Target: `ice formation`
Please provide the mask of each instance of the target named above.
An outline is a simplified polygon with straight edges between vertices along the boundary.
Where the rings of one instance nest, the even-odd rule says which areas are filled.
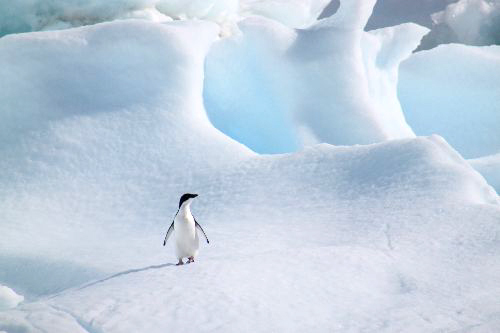
[[[481,173],[488,183],[496,189],[497,193],[500,193],[500,153],[497,154],[469,160],[470,164],[479,172]]]
[[[439,44],[452,42],[473,45],[491,45],[500,43],[500,0],[462,0],[448,5],[445,10],[432,14],[433,25],[433,29],[429,35],[425,37],[420,48],[427,49],[432,48]]]
[[[494,312],[498,310],[498,243],[495,239],[500,213],[496,195],[479,175],[438,136],[394,141],[366,146],[349,147],[315,146],[298,153],[283,155],[240,157],[240,162],[214,173],[199,174],[188,180],[178,179],[174,186],[195,188],[201,194],[199,204],[193,208],[213,239],[196,264],[177,271],[162,249],[162,233],[176,207],[163,188],[129,191],[143,181],[142,177],[129,178],[119,200],[113,201],[122,215],[108,218],[106,225],[101,227],[99,239],[93,239],[89,230],[97,226],[88,223],[79,227],[79,238],[66,245],[59,240],[51,245],[71,252],[82,265],[97,266],[109,275],[51,297],[0,314],[0,329],[31,330],[36,326],[55,333],[79,326],[87,331],[116,332],[145,329],[149,332],[162,332],[168,329],[183,331],[195,327],[226,332],[243,329],[289,331],[344,329],[393,331],[409,327],[422,331],[457,329],[471,325],[496,327]],[[68,222],[45,221],[40,237],[46,237]],[[80,194],[86,206],[104,199]],[[161,200],[152,217],[150,199],[160,196]],[[122,177],[101,185],[101,189],[124,182]],[[180,164],[170,171],[179,176],[186,168]],[[149,177],[162,178],[163,170],[150,171]],[[193,160],[188,166],[201,168],[204,162]],[[131,213],[136,216],[132,221],[124,218]],[[121,167],[136,167],[131,161]],[[134,199],[140,204],[128,207]],[[74,215],[87,215],[80,209]],[[100,210],[94,218],[103,219]],[[146,149],[143,156],[155,152]],[[90,256],[89,245],[95,253]]]
[[[258,152],[282,152],[293,151],[302,145],[314,142],[325,142],[337,145],[371,143],[389,139],[413,137],[413,132],[406,123],[396,93],[399,62],[409,56],[427,30],[414,24],[408,24],[367,32],[362,31],[376,1],[364,1],[361,6],[355,2],[347,2],[334,16],[322,20],[308,29],[293,30],[276,22],[261,18],[246,19],[239,24],[240,34],[218,41],[212,48],[207,58],[205,85],[205,104],[209,117],[217,128]]]
[[[200,8],[209,2],[196,2],[186,20],[174,20],[158,8],[136,7],[130,12],[108,4],[125,19],[65,30],[14,34],[0,38],[0,252],[0,303],[0,332],[151,332],[204,330],[209,331],[393,331],[499,330],[500,206],[498,195],[472,165],[495,185],[497,157],[467,161],[460,154],[471,157],[497,153],[494,109],[490,103],[497,97],[490,74],[497,71],[497,49],[449,46],[411,56],[403,65],[399,93],[408,122],[419,135],[418,121],[431,123],[431,94],[453,95],[437,74],[449,74],[448,80],[462,80],[446,66],[463,65],[467,79],[453,87],[463,104],[480,92],[481,118],[477,126],[487,136],[475,139],[470,132],[445,126],[444,117],[435,122],[451,145],[439,136],[416,137],[406,122],[396,94],[399,63],[409,55],[426,29],[410,24],[364,32],[374,1],[346,1],[335,15],[298,30],[269,18],[277,11],[240,20],[229,37],[220,38],[225,27],[214,17],[232,16],[231,1],[215,1],[202,12]],[[174,255],[162,246],[163,236],[177,208],[179,193],[200,193],[192,209],[212,240],[195,264],[173,269]],[[315,145],[297,149],[319,141],[340,144],[383,142],[350,146]],[[297,151],[285,154],[259,155],[237,141],[259,151]],[[421,100],[411,102],[410,88],[420,93]],[[322,2],[310,1],[312,16]],[[473,115],[463,108],[468,123],[474,124]],[[421,83],[428,80],[434,83],[434,92]],[[422,103],[420,109],[408,107],[412,103]],[[299,1],[282,4],[291,9]],[[232,138],[217,130],[210,120]]]
[[[230,25],[244,17],[255,15],[269,17],[291,27],[302,28],[313,24],[330,0],[192,0],[188,1],[182,0],[92,0],[88,1],[72,0],[18,0],[16,1],[0,1],[0,37],[7,34],[33,31],[62,29],[133,17],[156,21],[164,21],[174,19],[201,19],[216,22],[222,25]]]
[[[113,248],[113,240],[134,229],[154,227],[161,234],[159,215],[169,200],[177,200],[178,192],[183,192],[195,173],[206,173],[231,164],[230,156],[254,156],[247,148],[227,137],[212,127],[203,109],[202,93],[204,55],[218,32],[218,26],[210,22],[178,21],[164,25],[142,21],[118,21],[79,29],[6,36],[0,39],[1,113],[0,131],[1,143],[0,208],[2,224],[0,266],[10,268],[0,273],[9,286],[27,288],[33,294],[45,293],[52,285],[51,278],[61,278],[60,285],[65,287],[67,279],[89,278],[101,266],[96,261],[91,268],[81,269],[80,260],[100,257],[97,242]],[[53,267],[42,272],[56,275],[41,281],[29,279],[41,266]],[[127,193],[150,197],[146,210],[139,213],[136,208],[145,204],[131,197]],[[42,264],[37,264],[33,257],[42,256]],[[109,239],[106,230],[114,230],[115,235]],[[149,191],[154,188],[163,195],[158,196]],[[188,167],[197,160],[199,167]],[[75,242],[75,236],[85,241]]]
[[[0,311],[16,307],[16,306],[24,300],[24,297],[15,293],[13,290],[5,286],[1,285],[0,286]]]
[[[476,47],[454,44],[449,45],[442,45],[434,49],[416,53],[407,60],[403,62],[400,69],[398,93],[407,121],[417,135],[428,135],[434,133],[439,133],[456,149],[466,158],[475,158],[500,152],[500,110],[498,106],[500,99],[500,91],[496,73],[500,73],[500,46]]]

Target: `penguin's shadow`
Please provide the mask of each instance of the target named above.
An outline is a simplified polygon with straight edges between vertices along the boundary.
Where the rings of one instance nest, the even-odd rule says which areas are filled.
[[[166,263],[164,264],[147,266],[147,267],[132,269],[120,272],[99,280],[97,280],[82,286],[76,290],[81,290],[92,286],[109,280],[117,277],[129,274],[134,273],[150,270],[154,269],[158,269],[170,266],[175,266],[175,264],[170,263]]]

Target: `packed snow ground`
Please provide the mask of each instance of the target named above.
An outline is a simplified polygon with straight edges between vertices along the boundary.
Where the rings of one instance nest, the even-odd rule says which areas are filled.
[[[0,229],[0,332],[35,332],[294,331],[356,332],[363,331],[495,331],[500,329],[500,255],[500,207],[498,195],[471,164],[495,182],[496,157],[467,161],[440,136],[415,137],[405,120],[396,93],[398,63],[408,56],[425,29],[410,24],[368,33],[362,31],[374,1],[350,2],[333,17],[299,31],[265,18],[249,18],[239,23],[239,33],[221,40],[222,26],[202,20],[160,23],[141,20],[124,20],[67,30],[4,36],[0,43]],[[261,94],[243,91],[261,88],[251,80],[282,89],[273,92],[276,119],[268,125],[296,141],[289,154],[259,155],[216,129],[209,119],[229,117],[213,106],[224,98],[264,106]],[[172,244],[162,248],[163,236],[177,208],[179,196],[185,192],[199,193],[192,210],[208,235],[211,244],[202,247],[196,263],[176,268]],[[221,88],[235,78],[220,70],[224,65],[241,69],[241,84]],[[321,140],[331,143],[368,143],[397,138],[374,144],[347,146],[311,145]],[[266,115],[243,105],[256,125]],[[289,73],[305,79],[307,85],[289,86]],[[485,152],[492,155],[496,148],[492,131]],[[256,51],[255,59],[237,56],[242,49]],[[332,132],[341,117],[347,118],[342,133]],[[329,41],[328,47],[308,50],[317,41]],[[342,53],[335,52],[343,39],[350,46]],[[337,90],[332,98],[327,92],[345,84],[353,89]],[[277,135],[268,141],[285,151]],[[281,59],[284,70],[269,73]],[[253,139],[251,130],[242,138]]]
[[[295,154],[247,158],[209,178],[200,176],[193,189],[202,194],[193,206],[194,213],[209,235],[211,244],[203,248],[195,264],[176,268],[173,250],[161,247],[162,233],[169,223],[168,213],[163,214],[163,223],[145,228],[146,221],[135,221],[143,227],[126,233],[121,230],[102,231],[111,241],[101,242],[82,236],[73,247],[83,254],[90,245],[100,253],[99,260],[90,260],[87,265],[102,266],[103,278],[0,314],[4,330],[18,331],[42,329],[52,332],[82,331],[103,332],[186,330],[215,331],[388,331],[431,331],[497,327],[500,263],[498,255],[500,244],[498,239],[500,212],[496,194],[471,167],[438,136],[354,147],[316,146]],[[128,268],[121,271],[111,269],[121,263]],[[174,201],[168,206],[175,212]]]

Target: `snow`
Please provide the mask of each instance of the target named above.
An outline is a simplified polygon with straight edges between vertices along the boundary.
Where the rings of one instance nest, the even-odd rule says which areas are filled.
[[[315,23],[319,15],[328,4],[328,0],[196,0],[92,0],[88,1],[72,0],[16,0],[16,1],[0,1],[0,37],[4,35],[23,32],[64,29],[128,18],[139,18],[156,22],[162,22],[170,20],[195,20],[200,19],[215,22],[223,26],[230,26],[245,17],[257,15],[271,18],[293,28],[304,28]]]
[[[308,29],[293,30],[274,21],[262,18],[250,18],[238,23],[240,33],[216,42],[207,56],[204,95],[205,107],[212,122],[218,129],[257,152],[266,153],[290,152],[308,144],[322,142],[338,145],[373,143],[388,139],[413,137],[414,133],[405,121],[396,93],[399,63],[410,55],[428,29],[412,24],[408,24],[367,32],[363,31],[375,1],[352,1],[341,7],[334,16],[322,20]]]
[[[500,193],[500,152],[499,154],[491,155],[475,159],[468,160],[472,166],[475,169],[482,174],[482,176],[486,179],[488,183],[496,189],[497,193]]]
[[[399,77],[398,94],[407,122],[417,135],[429,135],[435,133],[439,133],[456,149],[466,158],[473,158],[500,153],[500,119],[498,105],[500,98],[500,92],[496,73],[500,73],[500,46],[476,47],[454,44],[440,46],[434,49],[416,53],[402,63]]]
[[[298,28],[306,28],[315,23],[318,18],[325,7],[329,4],[330,0],[241,0],[240,3],[241,13],[245,16],[258,15],[266,17],[279,22],[289,27]]]
[[[164,230],[170,222],[167,210],[160,214],[158,224],[139,237],[137,229],[121,232],[101,230],[110,238],[119,236],[112,244],[94,243],[99,251],[99,262],[122,263],[126,269],[109,272],[109,276],[1,314],[0,321],[28,329],[28,324],[53,332],[63,332],[70,325],[79,325],[89,331],[115,332],[145,330],[157,333],[171,329],[182,331],[194,328],[204,331],[264,330],[285,331],[379,330],[393,332],[409,326],[420,331],[461,328],[488,323],[498,311],[498,277],[499,269],[497,232],[500,213],[497,196],[479,175],[439,137],[400,140],[366,146],[348,147],[316,146],[294,154],[251,157],[234,166],[220,169],[212,178],[198,177],[196,190],[201,194],[193,204],[193,212],[211,239],[210,245],[202,247],[196,264],[174,267],[175,257],[171,248],[164,252],[161,243]],[[148,201],[130,193],[142,203],[134,208],[146,213]],[[135,260],[125,251],[130,247],[141,260]],[[64,326],[53,324],[52,317],[64,322]],[[172,216],[177,201],[169,205]],[[97,265],[95,256],[87,265]],[[68,244],[59,244],[66,251],[70,250]],[[80,238],[77,242],[89,243],[89,239]]]
[[[498,146],[494,103],[498,98],[493,74],[497,72],[497,47],[481,48],[452,45],[410,55],[427,29],[409,23],[368,32],[363,31],[375,2],[362,0],[345,2],[336,15],[315,22],[312,18],[325,2],[272,2],[290,10],[290,16],[272,8],[257,15],[235,11],[232,1],[169,2],[172,13],[146,2],[90,3],[80,5],[103,14],[93,21],[91,13],[81,16],[86,20],[52,21],[63,30],[10,34],[0,40],[0,332],[131,332],[200,331],[375,332],[499,331],[500,200],[492,185],[497,186]],[[163,237],[178,207],[179,195],[187,192],[199,194],[190,208],[210,239],[210,244],[202,243],[196,263],[177,267],[172,241],[162,247]],[[465,121],[454,127],[461,119],[450,112],[453,107],[463,113]],[[414,136],[433,128],[441,135]],[[247,0],[255,9],[272,4]],[[450,66],[463,66],[464,73],[453,73]],[[80,7],[68,2],[68,6],[82,15]],[[420,94],[418,100],[409,94],[412,89]],[[442,105],[432,105],[433,95]],[[65,29],[83,22],[84,27]],[[466,127],[476,126],[476,135]],[[310,11],[296,10],[305,5]]]
[[[13,290],[5,286],[1,285],[0,286],[0,311],[15,307],[24,300],[24,297],[15,293]]]
[[[123,263],[104,260],[104,264],[98,264],[100,254],[122,236],[136,228],[139,238],[145,229],[154,226],[158,234],[163,232],[158,219],[165,220],[166,202],[178,202],[178,192],[195,185],[192,175],[231,165],[231,157],[240,158],[254,155],[251,151],[215,130],[204,113],[202,95],[204,53],[218,32],[217,26],[209,22],[177,22],[158,24],[141,21],[118,21],[79,29],[8,36],[0,39],[1,84],[0,129],[1,146],[0,207],[2,225],[0,266],[10,268],[0,273],[4,282],[24,294],[37,295],[67,287],[67,281],[80,281],[98,275],[101,268],[110,265],[109,269],[124,268]],[[129,196],[131,192],[149,202],[148,206]],[[135,248],[122,251],[132,258],[137,257]],[[43,274],[45,279],[34,278],[36,272]],[[196,161],[199,168],[186,167]],[[181,177],[177,170],[184,170]],[[93,260],[93,266],[86,265]],[[186,42],[196,39],[196,43]]]

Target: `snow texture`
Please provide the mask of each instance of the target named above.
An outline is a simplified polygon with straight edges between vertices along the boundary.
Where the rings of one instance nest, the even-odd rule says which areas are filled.
[[[0,286],[0,311],[15,307],[24,300],[24,297],[15,293],[13,290],[5,286],[1,285]]]
[[[346,1],[336,14],[305,29],[295,29],[265,17],[249,17],[238,22],[230,36],[223,38],[225,27],[213,18],[190,20],[172,20],[157,9],[133,14],[147,19],[126,19],[70,29],[6,35],[0,39],[0,284],[0,302],[7,301],[0,313],[0,332],[92,333],[189,331],[384,332],[436,332],[441,331],[494,332],[500,330],[500,255],[500,198],[475,167],[494,184],[497,158],[466,161],[457,150],[470,158],[495,153],[492,111],[481,113],[481,130],[489,133],[485,141],[462,145],[456,129],[425,137],[416,137],[406,122],[396,92],[399,63],[409,55],[426,29],[410,24],[364,32],[374,1]],[[179,196],[184,192],[199,193],[191,209],[212,242],[202,245],[196,263],[176,268],[172,241],[162,247],[163,237],[178,207]],[[497,48],[460,48],[477,73],[457,91],[467,101],[466,87],[484,84],[483,104],[496,96],[492,84]],[[430,75],[423,57],[448,74],[455,45],[411,56],[403,74]],[[237,141],[265,150],[245,122],[256,127],[261,124],[274,151],[297,151],[285,154],[259,155]],[[402,78],[401,99],[409,82],[425,102],[431,93]],[[410,110],[406,117],[423,121],[437,110],[423,106],[424,116]],[[227,136],[213,126],[222,127],[233,122],[241,128]],[[222,7],[212,6],[213,14],[231,10],[229,1]],[[237,122],[231,117],[241,114],[245,121]],[[261,119],[269,115],[275,118],[267,123]],[[452,92],[443,88],[441,97]]]
[[[4,36],[0,41],[0,74],[2,78],[0,91],[1,143],[0,209],[2,222],[0,266],[10,268],[0,271],[2,281],[22,292],[36,295],[52,291],[54,286],[67,287],[67,281],[87,279],[104,266],[96,262],[83,268],[80,262],[98,261],[104,249],[120,251],[113,243],[132,231],[161,225],[164,218],[166,202],[178,202],[178,193],[184,191],[195,173],[206,173],[231,164],[230,156],[253,156],[250,150],[222,134],[212,127],[203,109],[202,92],[204,54],[218,31],[217,25],[209,22],[179,21],[164,25],[142,21],[119,21],[71,30]],[[130,248],[121,252],[137,258],[136,249]],[[43,272],[47,279],[34,279],[35,272]],[[132,193],[151,203],[144,207],[144,201],[131,197]],[[115,265],[106,260],[106,265],[123,268],[118,261]],[[187,167],[196,161],[197,168]]]
[[[500,192],[500,153],[493,155],[487,156],[480,158],[468,160],[473,167],[479,172],[480,172],[490,185],[494,187],[499,194]]]
[[[434,49],[416,53],[402,63],[399,78],[398,94],[408,123],[417,135],[429,135],[433,133],[439,133],[456,149],[466,158],[475,158],[500,153],[500,111],[498,101],[500,101],[500,92],[497,75],[500,71],[500,46],[476,47],[454,44],[449,45],[442,45]]]
[[[206,109],[211,120],[218,129],[260,153],[289,152],[308,144],[322,142],[338,145],[371,143],[389,139],[413,137],[414,133],[405,121],[396,93],[399,63],[410,55],[428,29],[412,24],[408,24],[367,32],[363,31],[375,1],[353,2],[342,5],[334,16],[324,19],[308,29],[293,30],[274,21],[262,18],[247,19],[239,23],[240,33],[218,41],[212,48],[207,58],[204,97]]]

